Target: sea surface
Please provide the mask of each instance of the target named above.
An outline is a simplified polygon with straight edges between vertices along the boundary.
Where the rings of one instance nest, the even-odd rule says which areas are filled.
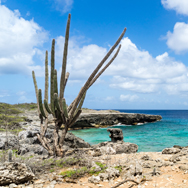
[[[151,123],[147,123],[133,126],[129,125],[114,125],[113,128],[121,128],[123,132],[125,142],[129,142],[137,144],[139,148],[138,152],[156,152],[161,151],[165,148],[174,146],[172,145],[188,146],[188,110],[119,110],[120,112],[133,113],[160,115],[162,116],[162,120],[157,122]],[[70,131],[77,136],[83,139],[92,145],[97,144],[101,142],[110,141],[109,134],[107,131],[108,128],[93,128],[89,129]]]

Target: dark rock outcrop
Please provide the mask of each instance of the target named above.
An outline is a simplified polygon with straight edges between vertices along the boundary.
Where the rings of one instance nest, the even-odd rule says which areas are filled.
[[[110,137],[112,142],[122,141],[123,139],[123,133],[121,129],[117,128],[110,128],[106,130],[109,132],[110,132],[109,138]]]
[[[90,114],[85,113],[81,114],[76,123],[74,124],[72,128],[87,128],[107,126],[118,124],[133,125],[135,125],[139,123],[153,122],[161,120],[163,118],[159,115],[150,115],[142,114],[124,113],[96,113]]]

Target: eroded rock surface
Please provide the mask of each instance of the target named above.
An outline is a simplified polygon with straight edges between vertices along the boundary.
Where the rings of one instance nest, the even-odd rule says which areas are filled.
[[[110,132],[109,138],[110,137],[112,142],[123,141],[123,133],[121,129],[117,128],[110,128],[106,130],[109,132]]]
[[[12,183],[19,184],[32,180],[35,175],[33,173],[25,164],[21,163],[11,162],[13,163],[8,162],[4,162],[6,163],[0,165],[0,185],[8,185]]]

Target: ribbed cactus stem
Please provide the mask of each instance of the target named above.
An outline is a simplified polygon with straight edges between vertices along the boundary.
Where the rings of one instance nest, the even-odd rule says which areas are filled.
[[[78,110],[78,111],[72,119],[72,120],[69,126],[70,127],[75,123],[82,111],[83,110]]]
[[[126,27],[118,39],[115,43],[111,48],[104,58],[102,60],[95,69],[90,76],[83,87],[80,91],[76,99],[70,112],[70,117],[71,119],[73,115],[77,107],[77,106],[81,99],[83,95],[89,87],[93,79],[97,73],[104,63],[112,53],[117,46],[120,42],[124,35],[126,31]]]
[[[81,99],[81,100],[75,112],[75,116],[79,110],[81,110],[82,107],[85,99],[86,93],[87,92],[85,92],[82,98]]]
[[[53,114],[52,113],[48,105],[48,103],[46,99],[44,99],[44,106],[46,110],[49,114]]]
[[[65,82],[64,86],[65,88],[70,74],[68,71],[65,76]]]
[[[45,98],[47,101],[48,104],[48,89],[49,85],[48,80],[48,51],[46,51],[45,58]]]
[[[54,73],[54,93],[57,93],[58,95],[58,88],[57,75],[57,70],[55,68]]]
[[[12,162],[13,151],[11,150],[9,150],[8,153],[8,162]]]
[[[40,88],[38,91],[39,108],[40,108],[41,115],[46,118],[46,115],[44,111],[42,100],[42,92]]]
[[[34,84],[36,97],[36,98],[38,102],[38,90],[37,83],[35,75],[35,73],[36,72],[32,71],[32,75]]]
[[[63,111],[66,118],[68,118],[68,115],[66,102],[65,98],[63,98],[62,103],[63,107]]]
[[[36,79],[35,74],[34,70],[33,72],[32,70],[32,75],[34,84],[36,97],[38,110],[39,118],[41,113],[40,112],[40,111],[38,99],[38,88]]]
[[[64,97],[65,83],[65,78],[66,68],[67,60],[68,46],[69,34],[70,26],[70,22],[71,16],[69,13],[66,29],[65,39],[64,48],[63,61],[62,66],[62,70],[60,84],[60,102],[61,104]]]
[[[54,113],[54,73],[55,59],[55,39],[52,40],[51,56],[51,80],[50,95],[50,102],[52,113]]]
[[[61,111],[59,102],[57,93],[54,93],[54,105],[60,114],[61,114]]]
[[[120,44],[116,52],[112,58],[104,67],[94,78],[90,84],[89,86],[90,88],[92,84],[93,85],[95,82],[101,75],[109,66],[114,60],[117,56],[120,50],[121,46],[121,44]]]

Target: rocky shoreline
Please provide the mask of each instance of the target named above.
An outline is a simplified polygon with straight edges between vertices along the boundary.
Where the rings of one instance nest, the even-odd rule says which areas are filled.
[[[160,178],[164,174],[166,169],[173,169],[184,174],[188,169],[187,165],[188,151],[187,147],[176,146],[172,148],[167,148],[160,152],[147,152],[137,153],[138,149],[137,144],[124,142],[121,129],[109,128],[111,141],[102,143],[95,145],[91,145],[80,138],[69,132],[66,136],[64,147],[65,155],[62,159],[55,156],[49,156],[47,151],[41,145],[36,135],[40,132],[40,122],[36,110],[32,110],[20,115],[26,117],[26,121],[18,123],[21,130],[17,136],[9,132],[8,135],[8,145],[6,145],[7,141],[7,136],[5,132],[0,132],[0,187],[37,188],[43,187],[50,188],[57,188],[64,187],[71,188],[89,187],[93,188],[100,187],[117,187],[121,183],[126,188],[135,185],[139,188],[139,186],[144,186],[144,188],[150,188],[155,178]],[[105,111],[98,113],[95,111],[88,114],[83,114],[77,122],[85,122],[84,126],[79,126],[76,128],[88,128],[100,126],[108,126],[120,123],[127,124],[133,124],[158,121],[162,118],[158,116],[139,114],[127,114],[110,111]],[[51,138],[54,126],[51,118],[46,135],[47,138]],[[182,188],[188,186],[188,182],[184,181],[181,185]],[[132,180],[127,183],[126,180]]]
[[[83,110],[83,112],[80,116],[76,122],[76,123],[70,128],[75,130],[78,129],[82,129],[93,128],[106,127],[115,125],[119,124],[130,125],[136,125],[144,123],[159,121],[163,118],[159,115],[149,115],[145,114],[129,113],[120,113],[119,111],[109,110],[101,110],[99,111],[86,109],[88,110]],[[40,126],[38,115],[36,110],[31,110],[33,111],[27,111],[19,116],[26,116],[27,118],[27,122],[21,123],[29,126],[30,124],[33,126]],[[48,117],[51,118],[51,122],[49,123],[49,127],[53,127],[54,126],[53,121],[51,116]]]
[[[151,115],[132,113],[103,113],[99,112],[97,113],[82,113],[75,124],[74,124],[72,128],[75,129],[93,128],[104,127],[110,126],[118,124],[131,125],[136,125],[140,123],[145,123],[159,121],[163,118],[159,115]]]

